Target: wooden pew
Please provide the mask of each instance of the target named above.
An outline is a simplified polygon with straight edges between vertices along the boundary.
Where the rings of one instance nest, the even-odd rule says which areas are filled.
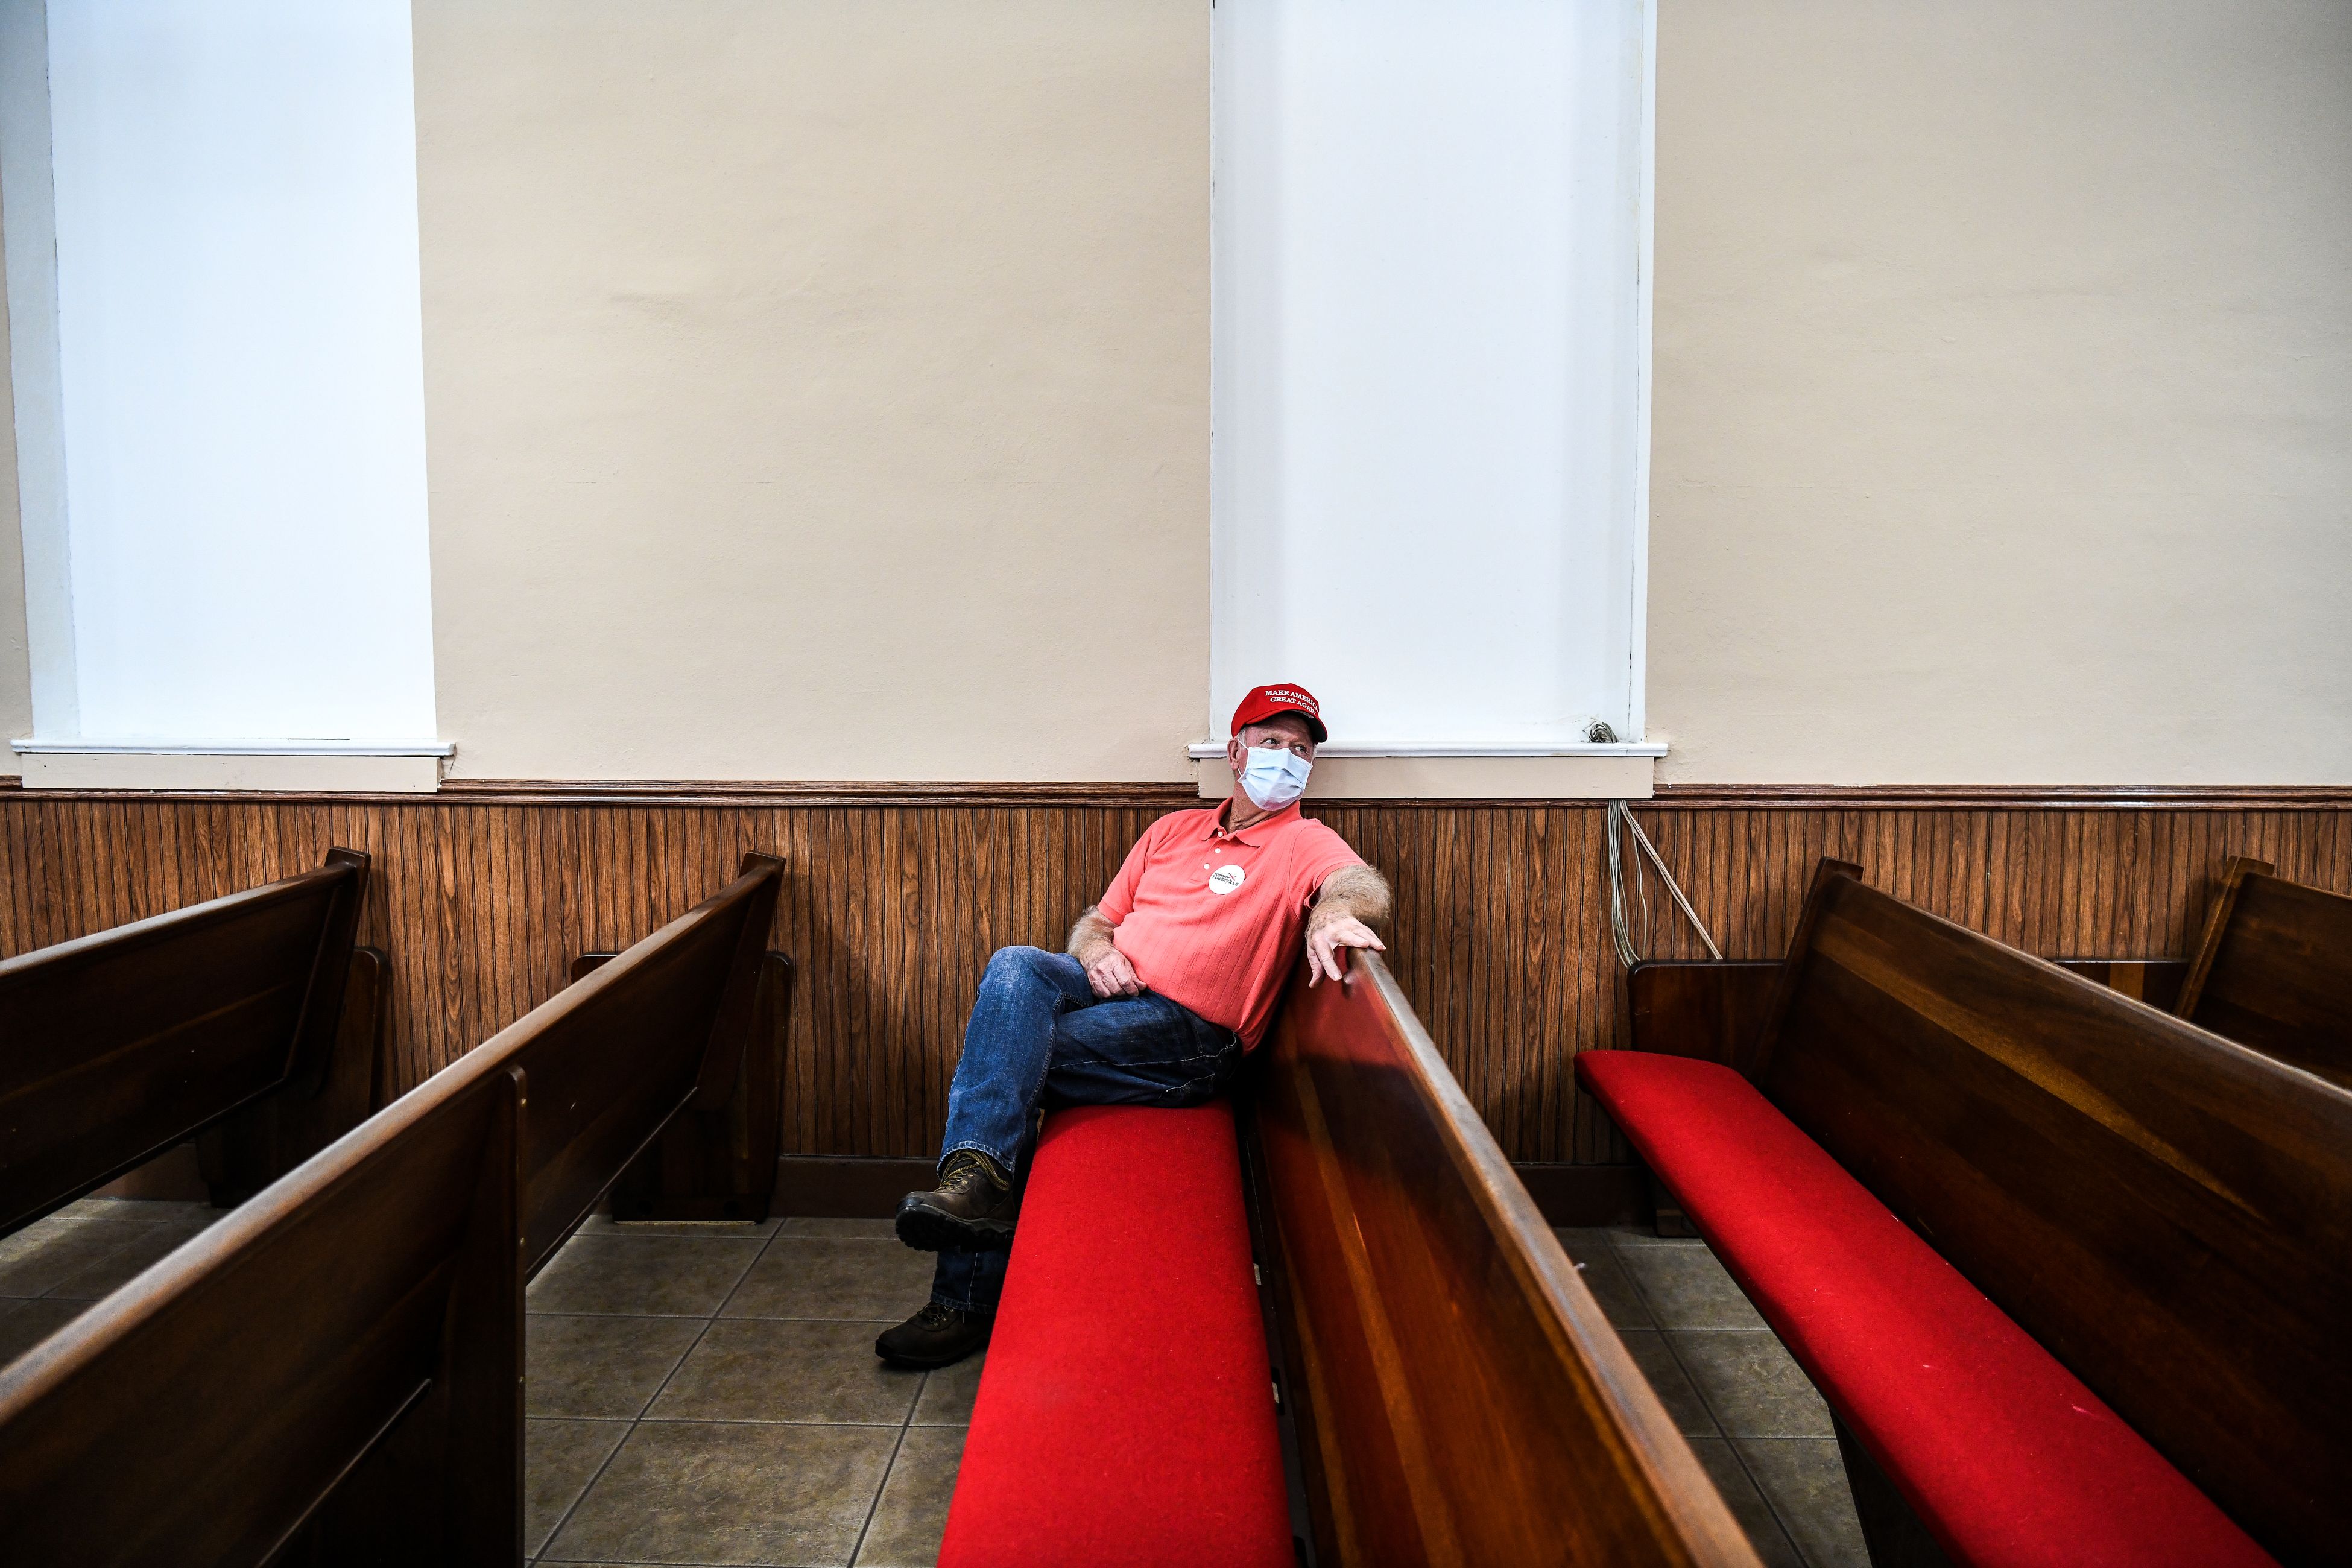
[[[0,1535],[13,1559],[47,1564],[519,1563],[522,1540],[521,1316],[523,1284],[684,1102],[730,1093],[780,881],[781,861],[751,854],[731,884],[397,1100],[0,1373]]]
[[[1626,1012],[1631,1048],[1735,1065],[1746,1060],[1767,1019],[1782,969],[1781,960],[1645,960],[1626,973]],[[2169,1010],[2178,995],[2189,966],[2180,960],[2116,960],[2061,958],[2050,962],[2128,996]],[[1670,1190],[1652,1175],[1648,1182],[1654,1225],[1661,1237],[1696,1236]]]
[[[2231,861],[2179,998],[2177,1013],[2198,1026],[2341,1086],[2352,1087],[2352,898],[2280,879],[2268,862],[2241,857]]]
[[[1753,1552],[1377,960],[1360,952],[1345,985],[1304,986],[1302,973],[1233,1097],[1186,1108],[1092,1106],[1050,1112],[1026,1179],[1026,1196],[939,1557],[943,1568],[1191,1562],[1229,1564],[1756,1564]]]
[[[717,1105],[694,1104],[673,1120],[652,1146],[630,1164],[611,1191],[612,1216],[618,1221],[684,1220],[757,1223],[768,1217],[779,1169],[784,1049],[794,970],[788,955],[770,951],[761,957],[753,1016],[735,1089]],[[589,953],[574,961],[570,973],[575,982],[613,959],[613,953]]]
[[[1626,973],[1627,1008],[1633,1048],[1735,1064],[1745,1059],[1762,1030],[1783,967],[1781,959],[1759,960],[1644,960]],[[2047,962],[2159,1009],[2172,1011],[2189,967],[2187,961],[2058,958]]]
[[[1654,1053],[1591,1053],[1578,1068],[1692,1215],[1832,1404],[1873,1553],[1898,1561],[2016,1561],[2012,1548],[2066,1562],[2152,1531],[2181,1560],[2244,1561],[2249,1551],[2161,1472],[2165,1460],[2263,1548],[2287,1562],[2341,1562],[2352,1528],[2352,1366],[2341,1348],[2352,1292],[2352,1094],[1863,886],[1856,868],[1824,862],[1759,1032],[1732,1065],[1663,1061]]]
[[[373,1108],[383,955],[353,946],[369,861],[364,852],[335,847],[317,870],[0,962],[0,1234],[21,1227],[203,1131],[216,1203],[240,1199],[354,1125]]]
[[[1292,983],[1244,1103],[1246,1181],[1267,1292],[1282,1409],[1294,1437],[1304,1509],[1319,1563],[1754,1563],[1751,1549],[1377,956],[1359,951],[1345,985]]]

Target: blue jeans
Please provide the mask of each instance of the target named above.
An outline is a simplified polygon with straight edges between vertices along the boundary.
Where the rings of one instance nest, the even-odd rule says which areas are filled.
[[[1238,1034],[1149,990],[1135,997],[1097,998],[1077,959],[1028,947],[1006,947],[993,954],[979,989],[950,1091],[941,1161],[961,1149],[983,1152],[1017,1177],[1024,1173],[1035,1110],[1042,1106],[1130,1104],[1181,1108],[1202,1104],[1226,1087],[1244,1051]],[[1002,1289],[1007,1253],[940,1252],[935,1272],[933,1301],[961,1310],[992,1314]]]

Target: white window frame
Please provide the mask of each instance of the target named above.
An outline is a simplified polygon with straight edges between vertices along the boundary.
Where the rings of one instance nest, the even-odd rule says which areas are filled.
[[[322,40],[356,90],[351,120],[312,143],[287,138],[248,107],[299,39],[269,0],[212,7],[163,4],[128,52],[56,0],[0,3],[0,163],[34,735],[9,741],[26,788],[433,790],[454,748],[435,737],[409,18],[404,0],[379,5]],[[191,144],[282,156],[297,183],[367,171],[331,228],[280,234],[229,202],[173,205],[190,176],[177,149]],[[174,306],[173,286],[109,264],[129,255],[173,256],[182,237],[193,260],[290,305],[259,332],[232,289],[204,311]],[[178,37],[196,63],[157,92],[200,128],[193,136],[123,116],[122,102],[140,103],[158,39]],[[124,360],[143,310],[161,310],[154,331],[212,345],[228,322],[236,353],[192,346],[158,361],[160,388]],[[220,368],[218,395],[193,402],[167,378],[192,364]],[[294,461],[259,468],[245,448],[277,443]],[[183,592],[173,552],[219,593]],[[366,676],[346,689],[334,668],[338,647]],[[305,146],[333,148],[334,167],[301,165]],[[345,354],[369,369],[365,382],[335,381]],[[298,616],[257,623],[254,605],[289,605]],[[248,493],[241,476],[258,472],[282,488]],[[319,245],[351,267],[303,260]],[[214,656],[173,660],[169,650],[194,648]],[[316,646],[315,665],[289,658]]]
[[[1490,798],[1646,798],[1652,792],[1655,759],[1666,754],[1666,741],[1646,734],[1645,651],[1650,489],[1655,158],[1656,3],[1642,0],[1637,246],[1634,310],[1633,473],[1626,594],[1625,724],[1611,742],[1565,737],[1536,744],[1515,742],[1424,744],[1410,734],[1351,738],[1342,725],[1339,739],[1321,748],[1309,795],[1367,797]],[[1244,669],[1227,605],[1241,557],[1225,455],[1213,432],[1232,420],[1230,373],[1213,367],[1212,586],[1211,700],[1206,739],[1189,747],[1202,796],[1223,795],[1232,785],[1223,742],[1231,700],[1253,679],[1304,679],[1294,672]],[[1230,258],[1213,237],[1213,334],[1231,331],[1231,305],[1218,303]],[[1213,80],[1228,70],[1222,40],[1213,37]],[[1228,132],[1229,112],[1213,109],[1213,144]],[[1223,0],[1213,16],[1223,16],[1239,0]]]

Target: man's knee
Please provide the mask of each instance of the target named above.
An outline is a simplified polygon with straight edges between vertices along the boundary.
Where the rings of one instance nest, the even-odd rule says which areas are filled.
[[[1005,946],[994,951],[988,966],[989,976],[993,977],[1036,973],[1046,968],[1056,955],[1033,946]]]

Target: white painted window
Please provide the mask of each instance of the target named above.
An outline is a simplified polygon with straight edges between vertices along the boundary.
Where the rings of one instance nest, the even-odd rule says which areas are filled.
[[[1334,745],[1409,754],[1574,752],[1597,720],[1625,740],[1639,739],[1646,496],[1651,15],[1646,0],[1219,0],[1214,24],[1213,732],[1219,735],[1239,694],[1262,680],[1303,681],[1336,719]]]
[[[20,102],[8,129],[12,175],[47,157],[55,267],[46,280],[11,261],[11,317],[50,309],[55,331],[19,357],[18,386],[55,399],[51,408],[20,410],[20,429],[62,448],[55,484],[37,483],[40,449],[26,467],[28,599],[34,630],[37,738],[97,742],[417,742],[434,736],[414,104],[408,0],[48,0],[45,39],[12,21],[9,47],[46,51],[47,148]],[[14,251],[28,204],[11,199],[8,237]],[[40,85],[20,57],[8,62],[11,84]]]

